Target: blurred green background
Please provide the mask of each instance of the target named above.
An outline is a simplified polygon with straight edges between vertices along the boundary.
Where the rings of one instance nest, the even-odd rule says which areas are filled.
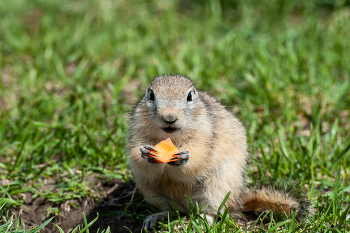
[[[128,181],[131,175],[125,163],[124,147],[128,115],[132,110],[132,106],[142,95],[149,82],[158,74],[181,74],[190,78],[198,88],[215,96],[240,118],[247,129],[252,158],[248,167],[248,183],[254,183],[254,178],[270,177],[273,181],[281,178],[296,180],[307,187],[309,197],[315,201],[319,195],[335,196],[349,194],[350,102],[350,0],[316,0],[312,1],[292,0],[216,0],[170,1],[54,0],[49,1],[35,0],[0,1],[0,177],[2,194],[7,189],[6,199],[8,208],[21,204],[24,200],[15,197],[24,192],[30,192],[35,197],[41,196],[56,204],[71,199],[96,195],[85,182],[84,177],[93,174],[106,179],[119,178]],[[52,182],[56,191],[42,190],[44,179]],[[337,221],[345,205],[339,204],[339,212],[335,211],[331,221]],[[341,187],[334,192],[338,170]],[[343,204],[347,199],[338,199]]]

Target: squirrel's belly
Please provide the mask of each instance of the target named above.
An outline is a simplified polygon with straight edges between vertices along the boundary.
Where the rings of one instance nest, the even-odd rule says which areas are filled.
[[[183,182],[179,182],[172,179],[166,175],[164,175],[160,177],[159,178],[155,184],[156,187],[155,187],[158,192],[172,199],[176,202],[181,201],[186,198],[183,196],[190,196],[192,192],[192,185],[191,183]]]

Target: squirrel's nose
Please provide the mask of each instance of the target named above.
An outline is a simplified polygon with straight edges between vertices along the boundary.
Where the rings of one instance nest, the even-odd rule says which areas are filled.
[[[175,122],[179,119],[178,118],[177,116],[172,114],[170,114],[162,116],[162,118],[165,122],[170,124]]]

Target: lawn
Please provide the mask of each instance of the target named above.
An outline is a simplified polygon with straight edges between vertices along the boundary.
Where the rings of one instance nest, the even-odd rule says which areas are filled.
[[[66,232],[78,226],[77,232],[102,230],[114,232],[129,232],[124,226],[137,233],[146,215],[158,211],[146,203],[134,187],[124,151],[128,117],[132,111],[132,107],[142,96],[149,82],[156,76],[162,74],[181,74],[190,78],[198,88],[213,95],[238,116],[247,128],[250,157],[247,168],[247,183],[252,184],[261,179],[295,181],[304,188],[312,202],[312,213],[305,222],[295,222],[293,218],[267,224],[264,229],[271,232],[350,232],[350,59],[350,2],[346,0],[316,0],[312,1],[290,0],[209,0],[205,1],[163,0],[156,1],[132,0],[52,0],[0,1],[0,216],[0,232],[6,232],[10,229],[20,233],[25,228],[33,230],[46,221],[54,217],[42,231],[58,230],[54,222]],[[193,213],[162,224],[164,232],[172,232],[175,223],[186,232],[198,232],[204,223]],[[212,232],[245,232],[230,216],[225,215]],[[84,221],[83,211],[87,216]]]

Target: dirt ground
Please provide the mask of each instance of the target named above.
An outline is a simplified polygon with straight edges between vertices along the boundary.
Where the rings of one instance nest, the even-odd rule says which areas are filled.
[[[134,183],[125,183],[119,179],[114,179],[108,182],[104,181],[100,181],[99,189],[103,191],[102,197],[97,200],[71,200],[61,205],[55,206],[41,198],[32,199],[30,194],[24,196],[25,204],[21,208],[13,209],[11,212],[16,215],[20,214],[22,221],[22,227],[38,226],[54,215],[48,213],[48,208],[51,207],[59,208],[60,212],[42,231],[44,233],[59,233],[58,229],[53,223],[61,227],[65,233],[71,233],[76,226],[80,225],[82,230],[84,223],[83,212],[86,216],[88,224],[98,216],[98,218],[88,230],[93,233],[109,228],[112,233],[119,233],[140,232],[143,219],[149,214],[152,208],[144,201],[142,196],[135,188]],[[239,214],[232,215],[236,221],[237,225],[243,228],[247,227],[249,231],[253,226],[257,216],[251,213],[243,216]]]
[[[137,218],[147,213],[147,209],[143,208],[135,209],[134,205],[128,209],[127,214],[122,214],[128,202],[129,204],[134,197],[133,202],[137,203],[142,201],[142,197],[135,189],[133,183],[124,183],[122,180],[114,179],[108,182],[101,182],[99,189],[102,189],[104,195],[98,200],[84,200],[80,201],[76,200],[70,200],[63,204],[57,206],[53,206],[52,203],[46,201],[42,198],[31,199],[31,195],[29,194],[25,196],[25,204],[20,208],[15,209],[11,211],[15,216],[21,215],[22,223],[22,227],[38,226],[54,215],[48,214],[48,208],[51,207],[58,208],[61,212],[41,231],[44,233],[58,233],[59,231],[57,227],[52,224],[54,223],[61,227],[65,233],[71,232],[78,225],[84,226],[84,222],[83,213],[85,213],[88,224],[98,216],[98,220],[89,228],[90,232],[95,232],[99,229],[99,233],[109,225],[111,232],[131,232],[126,228],[128,228],[133,232],[140,232],[141,226],[141,222]],[[134,214],[135,218],[132,217],[130,213],[136,211]]]

